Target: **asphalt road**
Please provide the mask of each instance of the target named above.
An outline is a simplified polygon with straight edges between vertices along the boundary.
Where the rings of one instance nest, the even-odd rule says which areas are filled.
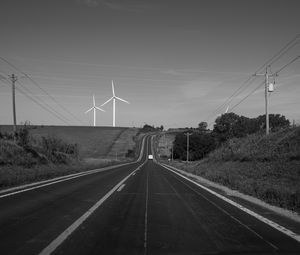
[[[157,254],[289,254],[300,254],[300,243],[217,197],[193,183],[168,170],[151,160],[147,160],[147,155],[151,153],[150,142],[148,137],[141,161],[126,166],[88,175],[9,196],[0,198],[0,254]]]

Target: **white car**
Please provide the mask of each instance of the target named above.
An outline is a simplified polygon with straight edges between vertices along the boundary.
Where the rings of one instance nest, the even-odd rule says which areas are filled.
[[[148,159],[150,160],[153,160],[153,155],[148,155]]]

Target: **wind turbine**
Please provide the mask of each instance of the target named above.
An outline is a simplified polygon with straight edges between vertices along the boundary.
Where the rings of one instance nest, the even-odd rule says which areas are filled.
[[[129,104],[129,102],[123,99],[118,97],[115,95],[114,86],[113,79],[112,81],[112,92],[113,96],[111,98],[101,105],[102,106],[103,106],[112,100],[113,102],[113,127],[115,127],[115,123],[116,111],[116,104],[115,106],[116,100],[119,100],[128,104]]]
[[[95,98],[93,94],[93,107],[92,107],[88,110],[85,112],[85,114],[91,111],[92,110],[94,110],[94,128],[96,125],[96,110],[99,110],[104,112],[104,110],[100,108],[95,105]]]

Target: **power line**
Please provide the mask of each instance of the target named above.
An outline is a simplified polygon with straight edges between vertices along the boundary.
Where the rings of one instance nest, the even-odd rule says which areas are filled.
[[[254,76],[250,76],[246,81],[242,83],[242,84],[228,99],[221,105],[215,110],[212,113],[209,117],[213,116],[213,115],[219,111],[224,107],[232,102],[234,98],[235,97],[242,93],[246,88],[254,82],[255,78]]]
[[[267,61],[259,68],[254,72],[256,73],[260,71],[260,70],[264,68],[268,65],[270,65],[274,63],[281,57],[289,50],[297,44],[299,43],[300,35],[300,34],[298,34],[293,38],[282,48],[272,57]],[[297,42],[294,42],[295,41]]]
[[[67,113],[69,114],[75,119],[82,124],[85,124],[79,119],[71,112],[65,107],[58,102],[55,98],[44,89],[33,79],[27,74],[14,65],[4,58],[0,56],[0,59],[16,70],[22,74],[27,78],[36,86],[48,96],[62,109]]]
[[[232,107],[229,109],[232,110],[242,103],[244,101],[250,96],[264,84],[264,81],[262,82],[253,90],[241,100],[236,104]]]
[[[275,74],[277,74],[283,70],[288,66],[293,63],[298,59],[300,58],[300,55],[299,55],[285,65],[275,72]]]
[[[293,38],[286,44],[285,44],[283,48],[281,49],[273,56],[268,60],[253,73],[255,74],[268,65],[270,65],[274,63],[280,58],[288,51],[292,48],[297,44],[299,43],[300,34],[298,34]],[[252,74],[246,81],[242,83],[240,87],[237,88],[231,96],[227,99],[226,99],[224,103],[223,103],[212,112],[207,118],[209,118],[216,113],[221,109],[227,104],[231,103],[233,99],[244,91],[247,84],[247,83],[251,81],[252,84],[251,78],[252,80],[253,76]]]
[[[19,87],[16,87],[16,90],[25,96],[39,106],[51,114],[55,117],[64,122],[65,124],[70,125],[63,116],[59,116],[59,113],[55,111],[52,107],[46,104],[47,106],[47,107],[45,106],[35,98],[29,94],[28,94]],[[10,83],[8,83],[7,79],[3,80],[2,79],[3,84],[7,85],[9,87],[11,86]],[[24,87],[18,80],[17,82],[24,90],[29,91],[26,87]],[[48,107],[50,108],[47,108]]]
[[[32,101],[39,105],[40,106],[44,109],[46,110],[56,117],[61,120],[68,125],[70,125],[69,119],[65,118],[62,114],[55,110],[55,109],[45,102],[41,103],[39,99],[35,98],[30,90],[20,83],[20,81],[17,81],[17,83],[27,92],[22,91],[21,89],[17,87],[18,92],[19,91],[28,98]],[[45,104],[46,106],[42,105]]]

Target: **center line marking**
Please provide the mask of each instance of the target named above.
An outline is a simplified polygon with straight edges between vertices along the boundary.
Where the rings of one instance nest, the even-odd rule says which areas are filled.
[[[146,188],[146,197],[145,214],[145,221],[144,238],[144,250],[145,248],[144,253],[146,255],[147,253],[147,247],[148,231],[148,208],[149,192],[149,172],[147,171]]]
[[[80,226],[89,216],[107,200],[114,192],[122,186],[127,179],[129,179],[132,174],[133,173],[130,173],[116,185],[107,193],[95,204],[79,218],[71,225],[66,229],[57,237],[45,248],[38,254],[41,255],[49,255],[59,246]],[[146,162],[146,161],[142,164],[143,166]]]
[[[125,186],[125,184],[122,184],[117,190],[119,193]]]

